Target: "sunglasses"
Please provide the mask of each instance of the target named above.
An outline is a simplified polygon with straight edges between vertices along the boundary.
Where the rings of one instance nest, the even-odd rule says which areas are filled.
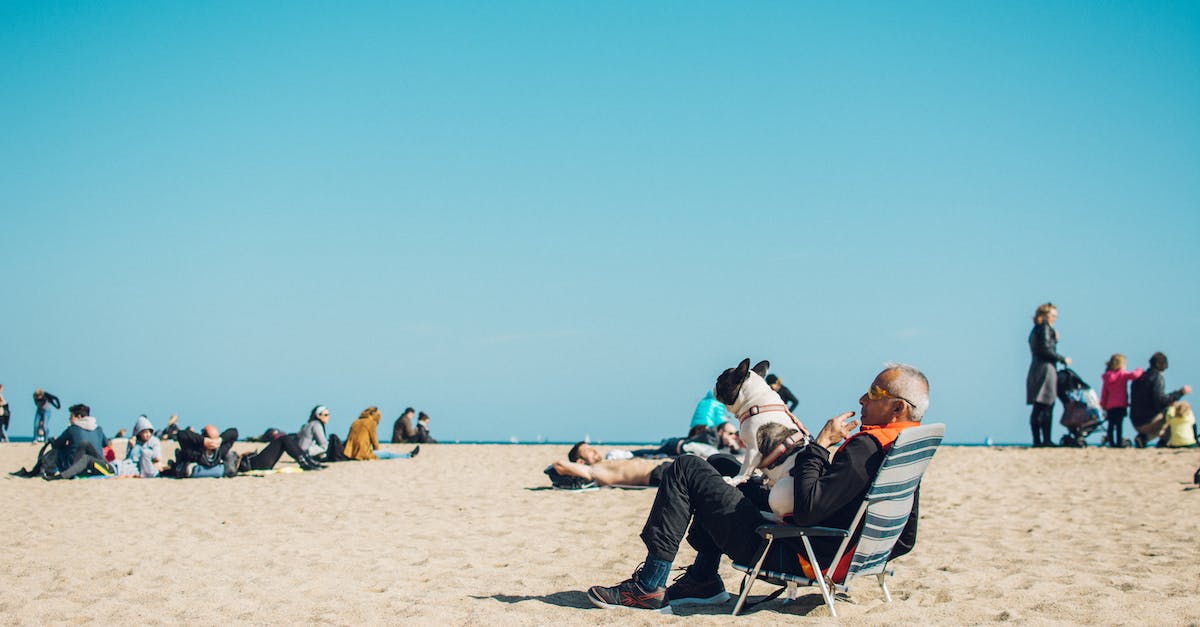
[[[877,385],[872,385],[867,394],[868,400],[874,401],[891,398],[901,400],[903,401],[915,409],[915,403],[901,396],[891,393]]]

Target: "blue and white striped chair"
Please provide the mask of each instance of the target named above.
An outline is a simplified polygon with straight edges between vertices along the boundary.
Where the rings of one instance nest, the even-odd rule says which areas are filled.
[[[832,588],[845,592],[851,577],[876,574],[886,601],[891,603],[891,596],[886,584],[888,559],[911,514],[916,490],[925,471],[944,436],[944,424],[930,424],[906,429],[900,433],[882,463],[879,471],[849,529],[839,529],[773,524],[760,526],[756,531],[765,539],[754,567],[734,564],[734,568],[746,573],[740,595],[733,611],[734,616],[741,611],[754,580],[760,577],[786,586],[790,600],[795,598],[797,585],[817,585],[832,616],[836,616]],[[851,534],[866,518],[844,581],[837,584],[823,575],[812,579],[802,574],[774,572],[760,568],[774,540],[800,537],[806,551],[808,561],[818,573],[827,570],[817,562],[809,538],[819,536],[839,536],[844,538],[830,564],[840,564],[851,538]]]

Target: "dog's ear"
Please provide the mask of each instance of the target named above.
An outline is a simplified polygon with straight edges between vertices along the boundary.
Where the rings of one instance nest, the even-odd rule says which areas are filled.
[[[760,376],[765,378],[769,370],[769,361],[763,360],[754,366],[752,370]]]
[[[750,360],[749,358],[744,358],[738,365],[735,369],[735,371],[744,377],[749,370]]]

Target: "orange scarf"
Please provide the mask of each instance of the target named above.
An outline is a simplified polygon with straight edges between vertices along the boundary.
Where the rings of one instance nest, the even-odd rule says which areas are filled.
[[[877,441],[885,452],[889,450],[894,441],[903,430],[913,427],[920,426],[920,422],[896,422],[883,425],[862,425],[860,432],[853,437],[868,435]]]

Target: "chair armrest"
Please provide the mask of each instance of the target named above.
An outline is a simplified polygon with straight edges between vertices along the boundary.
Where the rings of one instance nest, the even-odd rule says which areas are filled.
[[[849,535],[847,530],[824,527],[803,527],[792,525],[762,525],[756,528],[757,534],[764,538],[769,534],[775,539],[800,537],[804,536],[817,537],[844,537]]]

